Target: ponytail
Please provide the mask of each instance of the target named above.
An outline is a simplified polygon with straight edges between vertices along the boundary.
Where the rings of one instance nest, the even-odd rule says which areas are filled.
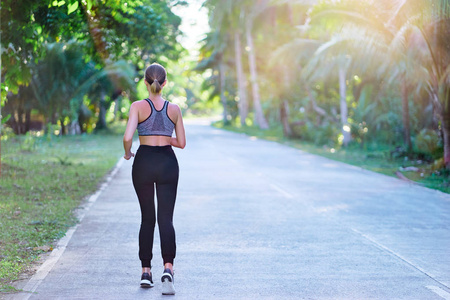
[[[145,74],[145,79],[150,85],[150,89],[151,93],[155,94],[159,94],[160,93],[162,89],[161,85],[166,81],[166,71],[162,65],[155,63],[153,63],[146,69]]]
[[[151,83],[150,87],[151,93],[155,94],[159,94],[160,93],[162,89],[160,84],[157,79],[154,79],[153,83]]]

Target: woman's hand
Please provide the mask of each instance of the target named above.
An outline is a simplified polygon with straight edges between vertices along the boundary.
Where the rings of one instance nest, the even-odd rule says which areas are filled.
[[[124,156],[124,159],[127,160],[131,159],[130,158],[135,156],[136,155],[132,152],[128,153],[127,155],[127,152]]]

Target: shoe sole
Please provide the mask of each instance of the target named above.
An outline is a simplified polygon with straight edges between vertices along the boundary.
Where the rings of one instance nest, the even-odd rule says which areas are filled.
[[[142,280],[141,279],[140,286],[142,288],[152,288],[154,286],[153,283],[152,283],[148,280],[144,280],[146,279]]]

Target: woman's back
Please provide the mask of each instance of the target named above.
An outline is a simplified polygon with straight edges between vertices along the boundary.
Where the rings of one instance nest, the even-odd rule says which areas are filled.
[[[138,123],[137,127],[140,143],[146,145],[159,146],[170,145],[170,141],[174,129],[177,116],[170,103],[161,98],[154,101],[150,100],[150,98],[140,101],[138,111]]]
[[[172,104],[160,97],[158,99],[150,100],[149,98],[139,101],[134,102],[133,105],[136,106],[138,113],[138,123],[137,128],[139,136],[140,144],[152,146],[161,146],[170,145],[173,131],[177,121],[177,109],[176,105]]]

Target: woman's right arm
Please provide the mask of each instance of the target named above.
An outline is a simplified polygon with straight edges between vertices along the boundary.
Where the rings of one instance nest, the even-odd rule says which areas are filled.
[[[138,112],[137,105],[134,101],[131,105],[129,113],[129,117],[123,139],[123,143],[125,152],[124,159],[128,160],[132,157],[134,157],[134,153],[131,152],[132,141],[134,133],[136,130],[138,122]]]
[[[176,136],[175,138],[171,138],[171,145],[179,148],[184,149],[186,142],[185,132],[181,111],[178,105],[176,105],[177,118],[176,119],[175,130]]]

